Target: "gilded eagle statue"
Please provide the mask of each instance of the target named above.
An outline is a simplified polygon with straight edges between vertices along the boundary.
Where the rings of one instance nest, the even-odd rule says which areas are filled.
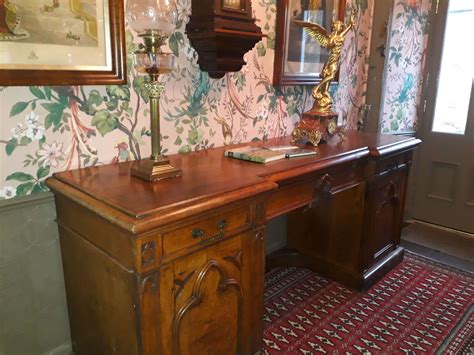
[[[295,20],[296,24],[304,28],[310,37],[318,41],[323,48],[326,48],[330,51],[328,59],[324,65],[321,74],[321,82],[313,88],[312,95],[315,101],[313,106],[312,111],[320,113],[328,113],[332,112],[332,99],[329,93],[329,88],[331,81],[335,79],[336,74],[338,70],[341,53],[344,42],[344,38],[354,25],[356,12],[355,9],[352,9],[349,21],[346,26],[343,21],[337,20],[332,23],[330,34],[321,26],[315,23]]]

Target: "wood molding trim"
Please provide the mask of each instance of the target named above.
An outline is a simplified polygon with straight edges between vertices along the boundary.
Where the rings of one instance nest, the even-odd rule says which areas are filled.
[[[24,208],[40,204],[54,203],[54,195],[50,192],[45,192],[43,193],[38,193],[26,196],[23,196],[5,200],[0,200],[0,213],[13,209]]]

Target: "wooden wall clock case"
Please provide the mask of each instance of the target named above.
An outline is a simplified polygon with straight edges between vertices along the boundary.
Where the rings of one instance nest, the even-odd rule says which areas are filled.
[[[237,72],[246,64],[243,58],[244,54],[251,50],[263,36],[261,30],[255,23],[255,18],[252,17],[251,0],[234,1],[218,0],[200,0],[192,2],[192,14],[186,28],[186,33],[193,47],[198,52],[198,63],[201,69],[208,72],[210,77],[215,79],[222,78],[226,72]]]

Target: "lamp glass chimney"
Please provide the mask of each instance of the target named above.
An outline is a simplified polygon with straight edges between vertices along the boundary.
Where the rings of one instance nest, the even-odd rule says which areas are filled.
[[[158,32],[162,35],[167,36],[171,34],[175,29],[177,18],[177,10],[175,2],[172,0],[128,0],[127,3],[126,13],[129,26],[135,31],[140,34],[150,31],[154,31]]]

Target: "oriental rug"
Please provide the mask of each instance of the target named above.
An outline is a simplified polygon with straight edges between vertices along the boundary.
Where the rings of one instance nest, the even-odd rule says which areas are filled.
[[[474,354],[474,275],[407,252],[404,261],[366,292],[360,293],[305,269],[297,268],[280,268],[272,270],[266,275],[265,286],[264,325],[264,354],[315,354],[319,353],[342,354],[404,354],[430,354],[434,353],[451,354]]]

